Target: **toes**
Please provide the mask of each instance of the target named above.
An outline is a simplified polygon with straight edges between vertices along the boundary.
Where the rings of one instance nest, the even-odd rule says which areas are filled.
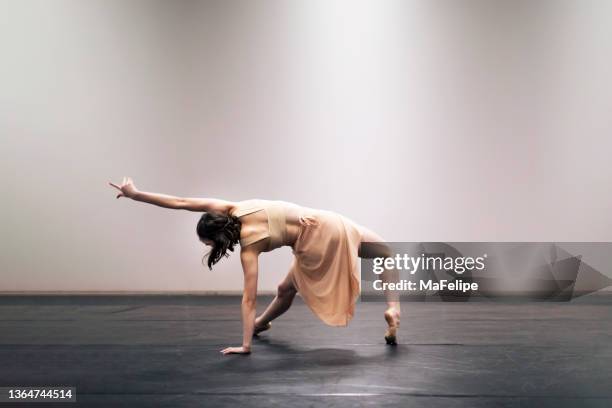
[[[397,341],[395,336],[385,336],[385,340],[387,345],[397,346]]]

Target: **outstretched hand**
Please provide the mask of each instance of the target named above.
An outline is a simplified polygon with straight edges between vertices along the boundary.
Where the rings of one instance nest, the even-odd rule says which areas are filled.
[[[220,351],[221,353],[225,355],[232,354],[250,354],[251,352],[250,348],[240,347],[228,347]]]
[[[133,198],[138,191],[134,185],[132,179],[128,177],[124,177],[120,186],[109,181],[109,185],[115,188],[121,192],[115,197],[117,198],[124,197]]]

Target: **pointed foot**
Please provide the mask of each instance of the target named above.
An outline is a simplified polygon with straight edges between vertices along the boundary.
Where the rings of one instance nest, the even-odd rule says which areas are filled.
[[[397,345],[397,330],[399,326],[400,322],[400,312],[394,308],[390,308],[385,311],[384,316],[388,326],[387,330],[384,337],[387,345]]]

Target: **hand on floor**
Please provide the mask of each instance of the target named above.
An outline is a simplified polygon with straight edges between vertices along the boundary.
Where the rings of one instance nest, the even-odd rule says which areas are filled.
[[[221,353],[225,355],[230,354],[250,354],[251,352],[252,351],[248,348],[242,347],[228,347],[220,351]]]

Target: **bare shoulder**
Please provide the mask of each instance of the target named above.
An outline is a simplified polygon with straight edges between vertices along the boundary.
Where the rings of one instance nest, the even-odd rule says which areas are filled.
[[[258,249],[256,245],[252,244],[241,248],[240,255],[241,262],[244,267],[257,262],[260,251]]]
[[[231,201],[220,199],[202,199],[201,205],[201,209],[205,211],[209,211],[216,212],[224,214],[231,214],[231,212],[236,205],[236,203]]]

